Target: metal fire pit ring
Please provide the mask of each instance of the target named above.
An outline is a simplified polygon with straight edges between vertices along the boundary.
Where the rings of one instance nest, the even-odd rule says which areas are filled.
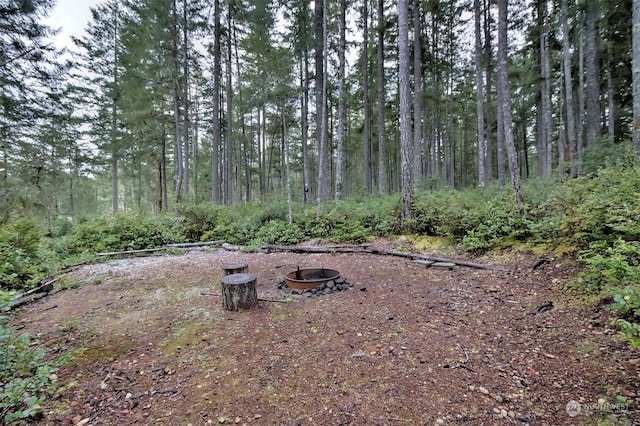
[[[298,269],[285,275],[285,281],[288,287],[292,289],[301,290],[311,289],[334,280],[340,278],[340,272],[336,270],[324,268],[307,268],[305,269]]]

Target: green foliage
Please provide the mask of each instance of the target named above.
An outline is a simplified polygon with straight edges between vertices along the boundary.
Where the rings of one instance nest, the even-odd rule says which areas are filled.
[[[627,242],[619,238],[614,242],[612,246],[602,247],[602,242],[595,242],[591,244],[590,249],[584,252],[583,258],[587,265],[587,270],[582,274],[581,278],[587,285],[590,290],[598,290],[615,288],[632,283],[636,283],[640,286],[640,243],[636,241],[631,242]]]
[[[297,224],[289,224],[283,221],[274,219],[268,222],[259,229],[254,239],[251,241],[249,245],[256,246],[262,244],[269,244],[286,245],[299,243],[305,239],[305,235],[304,234]]]
[[[640,348],[640,284],[632,286],[628,286],[614,294],[614,299],[615,303],[612,306],[613,309],[623,315],[623,318],[617,319],[615,322],[619,329],[620,335],[627,340],[633,347]]]
[[[434,193],[426,193],[419,195],[414,203],[414,220],[411,225],[413,232],[424,235],[445,237],[462,244],[465,249],[472,251],[483,251],[500,245],[511,240],[524,240],[531,235],[531,221],[526,217],[519,217],[510,189],[493,186],[480,190],[470,190],[458,191],[449,189]]]
[[[19,289],[33,286],[56,270],[58,263],[56,255],[45,246],[41,244],[42,236],[35,221],[31,219],[20,219],[0,226],[0,289]]]
[[[137,215],[129,213],[121,213],[114,216],[102,216],[76,226],[73,231],[69,243],[71,252],[80,252],[84,251],[99,252],[134,250],[159,247],[169,243],[177,243],[185,241],[181,218],[169,215],[161,216],[157,218],[145,219]]]
[[[18,335],[15,330],[7,326],[8,316],[0,316],[0,385],[3,389],[0,393],[0,418],[5,423],[10,423],[17,420],[36,418],[43,410],[42,406],[47,397],[63,390],[67,387],[60,387],[54,374],[57,369],[71,360],[73,354],[66,354],[48,361],[44,350],[35,346],[38,343],[25,334]]]

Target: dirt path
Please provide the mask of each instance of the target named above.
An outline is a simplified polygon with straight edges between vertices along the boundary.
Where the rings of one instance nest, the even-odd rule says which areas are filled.
[[[639,385],[638,354],[613,337],[607,308],[570,304],[564,287],[577,268],[569,261],[555,260],[530,273],[526,271],[535,259],[521,255],[481,260],[512,268],[513,273],[458,268],[454,270],[421,268],[404,259],[366,254],[254,254],[194,251],[182,256],[160,256],[116,261],[85,267],[74,273],[84,285],[58,293],[22,309],[13,320],[50,349],[85,348],[76,365],[60,370],[61,381],[75,380],[78,384],[62,397],[47,406],[42,424],[141,425],[187,425],[224,424],[273,425],[419,425],[442,424],[500,425],[574,425],[597,424],[605,418],[613,424],[629,424],[637,414],[635,400]],[[284,274],[297,267],[328,267],[339,270],[355,286],[347,291],[286,303],[264,303],[248,312],[224,312],[218,298],[200,293],[217,291],[223,265],[247,261],[250,271],[258,276],[258,295],[273,298],[283,297],[277,287]],[[568,401],[580,403],[580,413],[572,418],[566,410]],[[553,308],[530,314],[545,301],[553,301]],[[627,397],[629,402],[615,400],[618,395]]]

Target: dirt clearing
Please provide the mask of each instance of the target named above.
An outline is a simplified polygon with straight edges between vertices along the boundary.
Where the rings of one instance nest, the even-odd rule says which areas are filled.
[[[251,254],[221,251],[193,251],[179,256],[158,256],[120,260],[86,266],[73,273],[83,284],[78,288],[60,292],[25,307],[14,316],[12,323],[37,338],[50,351],[84,348],[75,364],[58,371],[61,382],[76,381],[76,385],[61,397],[48,403],[41,424],[140,425],[188,425],[227,424],[268,425],[420,425],[443,424],[495,425],[550,425],[631,424],[636,417],[640,354],[615,338],[607,307],[573,302],[567,287],[577,268],[571,260],[552,260],[531,272],[534,257],[513,254],[474,260],[511,269],[509,273],[458,267],[453,270],[421,267],[406,259],[368,254]],[[284,275],[299,266],[336,268],[353,285],[351,289],[318,297],[300,298],[287,303],[261,302],[254,310],[235,312],[223,311],[219,298],[201,293],[217,293],[223,266],[244,261],[258,278],[258,296],[276,300],[286,296],[277,288]]]

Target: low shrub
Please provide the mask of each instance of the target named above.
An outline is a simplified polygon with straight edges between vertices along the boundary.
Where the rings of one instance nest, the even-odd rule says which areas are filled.
[[[61,386],[57,381],[57,377],[54,373],[62,366],[69,362],[74,357],[71,353],[48,359],[45,350],[36,347],[37,342],[33,340],[26,334],[18,335],[13,328],[8,327],[8,316],[0,315],[0,384],[1,388],[0,397],[0,418],[4,425],[19,420],[37,420],[43,409],[43,404],[47,398],[66,389],[72,385]],[[1,307],[4,302],[0,302]]]

